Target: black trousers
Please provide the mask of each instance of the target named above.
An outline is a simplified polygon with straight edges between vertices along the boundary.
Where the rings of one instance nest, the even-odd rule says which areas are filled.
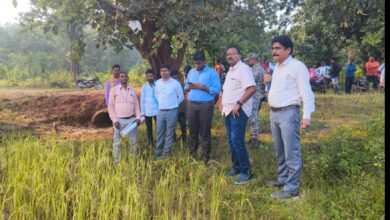
[[[145,122],[147,129],[147,133],[148,145],[153,143],[153,118],[156,125],[156,116],[150,116],[152,117],[145,116]]]
[[[199,146],[201,147],[203,152],[202,157],[203,160],[207,161],[210,159],[211,149],[211,127],[213,115],[214,107],[213,101],[205,102],[193,102],[189,101],[188,106],[189,127],[190,135],[190,152],[192,156],[196,157]]]
[[[183,142],[186,142],[186,119],[185,112],[179,112],[178,115],[178,121],[180,126],[181,132],[181,137]],[[176,131],[174,134],[174,140],[176,140],[177,134],[176,136]]]
[[[371,83],[372,83],[373,88],[376,90],[378,89],[378,86],[379,80],[377,76],[368,76],[366,77],[368,82]]]
[[[354,81],[354,77],[347,77],[349,78],[345,78],[345,93],[350,94],[351,94],[352,85]]]

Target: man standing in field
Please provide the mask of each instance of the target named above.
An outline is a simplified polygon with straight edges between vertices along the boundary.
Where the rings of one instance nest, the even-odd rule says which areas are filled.
[[[115,87],[111,89],[109,99],[108,109],[109,115],[113,123],[114,127],[114,134],[113,149],[114,163],[118,165],[120,158],[120,153],[121,149],[120,142],[121,139],[120,130],[127,126],[129,124],[135,123],[140,124],[141,113],[139,103],[134,89],[127,84],[128,80],[128,76],[127,72],[119,72],[119,81],[120,85]],[[137,132],[137,128],[136,128],[128,134],[130,141],[130,154],[136,154]]]
[[[185,89],[188,93],[188,112],[189,120],[190,142],[190,152],[192,156],[196,158],[197,156],[199,145],[202,149],[202,160],[207,165],[210,159],[211,151],[211,127],[214,109],[214,97],[220,93],[221,87],[218,73],[212,68],[206,65],[206,59],[203,51],[197,51],[193,57],[195,68],[190,71],[186,80]]]
[[[156,124],[156,117],[158,110],[158,104],[157,99],[155,95],[155,88],[154,73],[153,69],[148,69],[145,74],[146,76],[147,81],[143,86],[141,90],[141,95],[140,99],[141,105],[141,111],[142,113],[145,117],[145,122],[147,130],[147,135],[148,145],[149,149],[153,144],[153,118]]]
[[[107,107],[109,103],[109,99],[110,89],[120,84],[118,79],[119,77],[120,69],[120,65],[118,64],[114,64],[112,67],[112,76],[105,84],[105,97],[106,105]]]
[[[263,69],[261,65],[257,62],[257,54],[253,53],[248,53],[248,54],[245,60],[251,69],[253,74],[254,79],[256,83],[256,92],[253,94],[252,99],[253,100],[252,109],[251,115],[248,120],[249,122],[250,136],[250,140],[249,142],[250,148],[257,149],[259,148],[259,143],[258,139],[259,131],[259,116],[258,118],[259,109],[261,106],[261,100],[263,97],[262,93],[263,87]]]
[[[156,81],[156,97],[158,101],[159,105],[159,110],[157,114],[157,140],[154,158],[156,159],[161,156],[170,157],[170,149],[172,145],[178,116],[178,106],[184,99],[183,91],[182,87],[178,81],[170,77],[170,67],[167,65],[163,65],[160,69],[160,73],[162,78]]]
[[[380,74],[379,67],[380,64],[379,63],[374,57],[370,56],[365,66],[366,68],[366,74],[367,80],[370,84],[370,90],[372,85],[375,90],[379,89],[378,88],[378,83]]]
[[[268,101],[271,110],[270,115],[271,130],[275,147],[278,166],[278,178],[275,180],[267,181],[267,185],[283,187],[283,191],[278,191],[271,194],[271,198],[281,199],[298,198],[299,194],[300,181],[302,170],[302,162],[300,136],[300,128],[307,128],[310,124],[310,118],[315,109],[314,100],[314,95],[311,89],[309,81],[309,73],[307,67],[301,62],[293,58],[291,55],[293,51],[293,42],[288,36],[283,35],[272,38],[272,55],[275,61],[277,62],[272,76],[272,86],[269,92]],[[303,102],[303,117],[301,122],[300,113],[300,107]]]
[[[353,64],[353,59],[351,58],[349,58],[345,68],[345,93],[347,94],[351,94],[351,91],[354,80],[356,70],[356,66],[357,65]]]
[[[231,66],[227,74],[220,96],[222,101],[219,107],[225,120],[228,139],[230,148],[232,164],[233,165],[232,170],[225,174],[225,178],[231,178],[239,174],[241,175],[235,180],[235,184],[244,184],[249,182],[253,176],[251,170],[249,158],[245,144],[245,133],[248,117],[250,117],[252,110],[252,96],[256,91],[256,85],[253,76],[253,74],[249,66],[242,62],[239,47],[232,46],[227,49],[227,61]]]
[[[331,64],[330,72],[329,72],[332,79],[332,82],[334,90],[334,94],[340,94],[340,89],[338,84],[339,82],[339,75],[342,68],[337,62],[337,60],[334,56],[331,60]]]

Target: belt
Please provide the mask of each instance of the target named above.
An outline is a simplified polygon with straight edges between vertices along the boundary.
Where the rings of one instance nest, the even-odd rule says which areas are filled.
[[[301,105],[289,105],[289,106],[277,108],[273,107],[271,107],[271,110],[275,112],[278,111],[282,111],[291,109],[298,108],[299,110],[300,106]]]
[[[191,104],[200,104],[210,103],[214,102],[211,100],[209,101],[190,101]]]
[[[173,110],[178,108],[173,108],[171,109],[160,109],[160,111],[168,111]]]
[[[125,117],[118,117],[121,119],[129,119],[133,117],[135,117],[135,115],[131,115],[133,116]]]

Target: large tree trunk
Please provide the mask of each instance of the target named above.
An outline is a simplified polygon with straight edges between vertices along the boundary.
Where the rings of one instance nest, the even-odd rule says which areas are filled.
[[[132,30],[128,30],[129,24],[128,25],[129,20],[123,18],[123,14],[126,10],[114,4],[107,0],[96,0],[100,8],[104,9],[106,13],[113,15],[113,17],[107,22],[120,27],[124,27],[124,29],[128,31],[127,36],[144,59],[146,59],[155,72],[156,78],[161,78],[159,71],[163,64],[168,64],[171,69],[179,69],[183,61],[186,47],[186,45],[178,49],[173,58],[173,51],[171,47],[171,39],[174,34],[164,33],[168,35],[168,39],[162,40],[157,49],[153,51],[153,45],[157,40],[154,34],[159,30],[156,25],[158,21],[154,15],[148,10],[141,10],[137,13],[133,14],[133,20],[139,21],[142,29],[140,35]]]
[[[80,63],[77,61],[72,61],[71,65],[72,67],[72,76],[74,81],[76,80],[78,75],[79,75],[80,71]]]
[[[81,40],[77,32],[77,28],[76,23],[71,23],[73,24],[70,24],[69,28],[71,44],[70,51],[70,57],[72,72],[74,82],[75,81],[80,72],[80,64],[79,64],[81,57],[80,53],[81,54],[80,50],[82,50],[80,43]]]
[[[173,53],[171,46],[171,40],[162,40],[160,44],[155,53],[153,53],[152,48],[153,43],[155,39],[154,34],[157,30],[156,25],[156,20],[152,19],[148,19],[141,23],[142,29],[142,39],[139,45],[136,46],[142,57],[147,60],[155,72],[156,78],[161,78],[159,71],[162,65],[166,64],[170,66],[171,70],[175,69],[179,71],[181,65],[184,58],[185,50],[185,46],[177,51],[176,57],[172,57]]]

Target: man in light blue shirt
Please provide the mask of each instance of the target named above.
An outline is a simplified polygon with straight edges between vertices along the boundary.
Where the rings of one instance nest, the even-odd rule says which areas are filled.
[[[203,152],[202,159],[206,165],[208,164],[211,152],[211,128],[214,106],[214,97],[220,93],[221,89],[220,80],[217,72],[205,64],[206,61],[204,51],[197,51],[192,58],[195,65],[194,69],[190,70],[186,80],[185,91],[189,92],[188,99],[188,112],[189,120],[190,142],[190,152],[192,156],[196,158],[199,145],[201,146]]]
[[[148,148],[149,146],[150,148],[153,144],[153,120],[154,118],[156,124],[156,117],[158,110],[158,104],[157,99],[155,95],[155,88],[154,73],[153,69],[149,69],[145,72],[147,81],[143,86],[141,90],[140,104],[141,106],[141,112],[145,117],[145,122],[147,129]]]
[[[170,67],[167,65],[163,65],[160,69],[161,79],[157,80],[155,88],[155,93],[158,103],[159,110],[157,114],[157,140],[155,152],[155,159],[161,156],[170,157],[170,148],[172,144],[178,115],[178,106],[184,99],[183,91],[180,83],[176,80],[170,77]]]

